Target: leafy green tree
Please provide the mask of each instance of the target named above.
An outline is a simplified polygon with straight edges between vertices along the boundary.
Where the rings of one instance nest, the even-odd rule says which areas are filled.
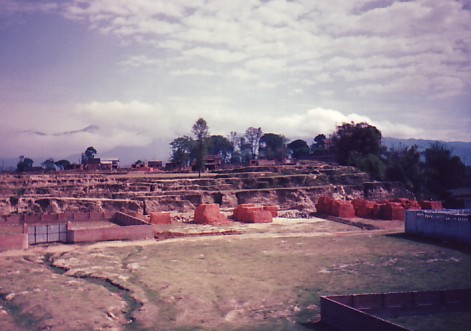
[[[403,183],[405,187],[414,193],[418,197],[422,197],[424,180],[421,162],[421,154],[418,150],[418,146],[414,146],[401,148],[393,148],[387,151],[387,156],[385,176],[388,181],[398,181]]]
[[[382,134],[377,128],[364,122],[356,124],[353,122],[349,123],[345,123],[337,127],[336,131],[332,137],[337,160],[341,165],[351,165],[356,166],[355,161],[370,154],[379,157],[383,149],[381,144]]]
[[[22,172],[26,171],[32,168],[34,162],[33,160],[22,155],[22,156],[19,157],[19,162],[18,162],[16,171],[21,173]]]
[[[291,152],[293,158],[298,159],[305,159],[309,157],[310,153],[310,149],[306,141],[299,139],[298,139],[291,142],[287,145],[287,147]]]
[[[171,149],[171,161],[177,165],[181,168],[186,167],[190,165],[192,160],[194,147],[194,141],[191,137],[187,136],[182,136],[184,137],[179,137],[175,139],[170,143]]]
[[[58,168],[58,169],[63,170],[67,170],[71,168],[71,164],[70,161],[63,159],[62,160],[56,161],[55,164]]]
[[[250,147],[251,155],[251,159],[256,159],[257,157],[260,145],[260,141],[263,134],[262,130],[259,126],[259,128],[250,127],[246,130],[245,135],[245,143],[249,145]]]
[[[42,168],[47,171],[54,171],[56,170],[56,166],[53,158],[50,158],[41,163]]]
[[[206,122],[203,118],[199,118],[192,127],[192,131],[196,138],[196,161],[195,165],[198,172],[199,176],[201,176],[201,172],[204,171],[205,164],[207,152],[207,139],[209,135],[209,130],[208,126]]]
[[[313,138],[314,142],[311,146],[312,151],[317,150],[324,150],[326,146],[325,142],[327,138],[326,137],[324,134],[318,134],[314,139]]]
[[[282,135],[271,133],[266,133],[261,137],[260,142],[260,155],[269,160],[276,160],[280,161],[286,158],[287,154],[287,150],[286,143],[288,140]]]
[[[82,152],[81,163],[83,164],[87,164],[89,160],[94,159],[95,155],[97,154],[97,150],[92,146],[91,146],[87,148],[83,154]]]
[[[458,188],[464,186],[465,180],[465,166],[458,156],[452,156],[452,151],[442,144],[437,142],[433,144],[427,149],[424,152],[425,161],[424,162],[425,184],[431,198],[444,200],[448,198],[448,191],[451,189]]]
[[[367,173],[375,179],[378,180],[383,180],[385,171],[385,164],[377,155],[371,154],[362,155],[355,151],[350,154],[351,164],[363,171]]]
[[[228,162],[230,159],[234,150],[234,146],[232,142],[228,139],[220,135],[210,135],[207,140],[207,144],[208,154],[220,156],[224,162]]]

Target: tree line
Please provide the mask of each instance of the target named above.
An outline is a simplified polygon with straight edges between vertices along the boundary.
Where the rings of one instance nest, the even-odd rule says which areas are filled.
[[[69,160],[63,159],[56,161],[52,158],[49,158],[41,163],[41,168],[46,171],[66,170],[70,169],[72,164]],[[16,171],[20,173],[28,171],[32,169],[34,162],[31,158],[21,155],[17,164]],[[92,146],[90,146],[82,153],[81,158],[81,164],[84,165],[90,160],[94,158],[97,153],[96,149]]]
[[[251,160],[260,159],[273,160],[281,162],[287,158],[292,158],[296,160],[310,159],[327,154],[333,157],[339,164],[357,167],[379,181],[400,181],[420,199],[429,199],[446,200],[451,189],[465,186],[465,165],[458,156],[453,156],[451,150],[441,143],[435,143],[422,152],[415,146],[397,147],[389,149],[382,145],[382,135],[380,130],[366,122],[358,123],[350,122],[337,126],[334,132],[328,136],[322,133],[315,136],[310,144],[300,138],[290,142],[283,134],[264,133],[260,127],[249,127],[244,133],[232,132],[226,137],[221,135],[211,135],[207,122],[200,117],[191,128],[192,136],[186,135],[175,138],[170,144],[171,152],[170,161],[178,168],[183,169],[191,166],[201,174],[205,169],[207,155],[218,156],[224,164],[248,164]],[[67,170],[71,165],[68,160],[55,161],[51,157],[40,164],[44,170]],[[33,167],[34,160],[21,155],[17,167],[17,172],[27,171]],[[81,161],[84,165],[98,153],[91,145],[82,154]]]
[[[305,140],[299,139],[290,142],[284,135],[273,133],[263,133],[261,128],[249,127],[244,134],[232,132],[226,137],[219,135],[210,135],[208,126],[205,120],[201,118],[192,126],[193,137],[186,135],[176,138],[170,143],[171,151],[171,161],[180,168],[188,167],[194,165],[200,173],[204,170],[204,162],[207,155],[219,156],[223,163],[245,164],[257,158],[270,160],[281,161],[289,157],[299,160],[314,158],[320,155],[331,154],[340,165],[354,166],[367,173],[375,179],[381,181],[396,181],[401,182],[420,199],[430,199],[445,200],[449,198],[449,190],[463,186],[465,181],[465,165],[458,156],[453,156],[452,151],[443,144],[436,142],[422,152],[415,146],[396,147],[389,149],[382,145],[382,133],[376,127],[364,122],[360,123],[349,122],[339,125],[331,135],[319,134],[313,138],[313,142],[309,145]]]

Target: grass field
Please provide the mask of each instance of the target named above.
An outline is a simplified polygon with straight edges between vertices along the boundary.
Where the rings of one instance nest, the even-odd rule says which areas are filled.
[[[314,323],[320,314],[319,301],[320,295],[393,291],[424,290],[471,287],[471,255],[463,251],[395,236],[381,234],[374,231],[352,231],[308,237],[307,232],[289,235],[251,237],[242,235],[174,239],[157,243],[133,244],[121,247],[78,246],[46,256],[39,252],[15,256],[0,256],[0,304],[4,317],[0,323],[0,330],[39,330],[47,327],[51,330],[301,330],[307,329],[324,330],[321,325]],[[429,330],[446,330],[447,316],[439,317],[434,319],[412,318],[393,321]],[[452,316],[455,330],[471,330],[470,313]]]

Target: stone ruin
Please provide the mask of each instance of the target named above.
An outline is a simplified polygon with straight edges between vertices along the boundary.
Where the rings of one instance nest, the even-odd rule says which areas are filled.
[[[413,210],[430,209],[439,210],[443,209],[441,203],[436,201],[425,201],[421,202],[411,199],[400,198],[389,200],[372,201],[363,199],[356,199],[349,201],[336,200],[330,197],[322,196],[319,199],[316,205],[316,213],[323,214],[344,218],[352,218],[356,217],[370,219],[393,220],[404,220],[405,210]]]
[[[5,214],[84,212],[114,212],[118,211],[148,215],[158,212],[192,212],[201,204],[219,204],[221,208],[233,208],[242,204],[276,205],[285,210],[291,209],[302,210],[308,213],[316,210],[315,204],[321,196],[328,196],[340,200],[352,200],[356,199],[375,200],[398,198],[414,198],[400,183],[380,182],[372,181],[368,175],[352,167],[339,166],[315,161],[295,165],[247,167],[210,173],[201,178],[197,178],[191,174],[175,174],[167,173],[163,175],[152,173],[128,174],[70,173],[7,175],[0,176],[0,213]]]

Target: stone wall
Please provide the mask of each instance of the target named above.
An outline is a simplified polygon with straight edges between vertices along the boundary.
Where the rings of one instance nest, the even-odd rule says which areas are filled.
[[[11,250],[17,250],[26,249],[29,247],[28,242],[28,233],[8,233],[10,234],[2,233],[4,234],[0,234],[0,251]]]
[[[128,240],[132,240],[153,239],[154,234],[152,225],[129,225],[131,226],[116,227],[92,229],[72,229],[67,231],[67,242],[71,243],[98,242],[99,241]]]

